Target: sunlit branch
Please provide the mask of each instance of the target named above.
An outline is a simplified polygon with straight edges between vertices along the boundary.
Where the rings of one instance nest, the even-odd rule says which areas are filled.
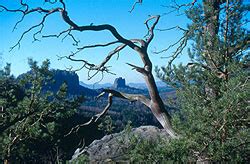
[[[103,92],[107,93],[112,94],[112,96],[124,99],[126,99],[133,102],[134,101],[138,101],[142,103],[148,107],[150,107],[150,102],[151,100],[145,96],[140,94],[129,94],[120,92],[110,89],[104,89]]]

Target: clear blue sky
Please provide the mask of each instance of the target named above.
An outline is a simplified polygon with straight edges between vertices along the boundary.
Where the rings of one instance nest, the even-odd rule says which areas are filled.
[[[39,42],[32,43],[32,31],[22,39],[20,49],[17,48],[9,52],[10,47],[16,43],[24,30],[28,29],[32,25],[40,20],[42,15],[34,14],[27,17],[17,28],[13,33],[12,30],[17,20],[22,16],[17,13],[0,12],[0,51],[1,55],[0,66],[3,67],[6,62],[12,63],[12,74],[18,75],[28,70],[27,58],[31,57],[40,62],[46,59],[50,59],[51,63],[51,68],[62,69],[72,66],[77,69],[80,65],[76,63],[65,60],[58,61],[57,55],[61,56],[66,55],[75,50],[70,38],[66,38],[64,42],[56,38],[43,39]],[[168,0],[144,0],[142,5],[137,5],[132,13],[128,13],[132,6],[135,0],[67,0],[66,3],[69,16],[80,25],[87,25],[93,23],[96,25],[101,24],[110,24],[117,28],[121,35],[128,39],[137,38],[141,39],[147,32],[144,22],[148,17],[148,15],[153,15],[162,14],[171,10],[160,5],[166,5],[172,1]],[[111,66],[111,71],[117,74],[116,76],[106,74],[101,83],[112,82],[116,77],[120,76],[126,78],[127,82],[143,82],[142,76],[125,64],[127,62],[141,66],[139,55],[127,48],[120,52],[119,59],[114,58],[107,64]],[[181,31],[171,30],[173,31],[163,32],[156,31],[155,37],[149,48],[150,57],[154,65],[164,66],[169,59],[161,59],[161,57],[171,55],[174,49],[171,50],[166,53],[157,55],[150,52],[154,50],[160,50],[177,41],[181,35]],[[81,40],[80,45],[88,45],[96,43],[103,43],[115,40],[109,32],[84,32],[80,33],[76,33],[76,38]],[[45,24],[43,35],[50,34],[56,34],[68,27],[62,20],[59,13],[48,18]],[[84,51],[76,56],[80,58],[89,60],[90,62],[98,64],[114,46],[108,48],[98,48]],[[186,27],[188,20],[183,16],[176,16],[176,12],[162,17],[156,28],[168,28],[177,25]],[[18,9],[19,0],[0,0],[0,4],[4,5],[11,9]],[[82,70],[78,72],[80,80],[86,83],[92,83],[99,80],[101,76],[97,76],[92,80],[87,82],[87,70]],[[31,0],[28,2],[34,6],[43,5],[43,1],[35,0]],[[177,60],[177,62],[186,62],[187,58],[184,57]],[[183,3],[187,1],[180,1]]]

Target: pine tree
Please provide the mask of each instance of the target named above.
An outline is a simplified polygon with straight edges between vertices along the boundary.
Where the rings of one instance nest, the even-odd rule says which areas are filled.
[[[67,85],[63,84],[56,94],[43,89],[46,85],[52,81],[52,75],[49,69],[50,64],[48,60],[44,61],[40,67],[36,62],[30,59],[29,63],[31,71],[21,77],[21,79],[16,79],[10,75],[10,64],[2,71],[2,75],[0,79],[0,105],[2,108],[0,127],[0,143],[1,141],[0,152],[1,160],[5,160],[5,162],[39,162],[43,161],[44,163],[51,162],[58,162],[62,159],[68,158],[69,144],[74,145],[74,142],[69,143],[65,135],[77,124],[71,120],[76,114],[76,109],[80,106],[81,99],[68,100],[66,96],[67,94]],[[80,141],[73,137],[71,139],[78,143]]]
[[[168,66],[157,71],[160,78],[170,84],[177,87],[177,103],[180,111],[174,118],[174,125],[181,137],[181,141],[185,140],[185,146],[188,150],[193,160],[229,161],[248,161],[249,143],[249,117],[248,113],[249,109],[248,102],[249,93],[248,89],[249,85],[248,77],[249,73],[249,53],[248,51],[250,39],[249,31],[246,29],[248,21],[245,16],[249,10],[249,6],[238,0],[226,1],[215,1],[204,0],[202,4],[197,4],[185,13],[192,23],[188,25],[188,31],[186,34],[186,38],[191,41],[192,45],[188,50],[190,62],[186,65],[182,64],[178,65]]]

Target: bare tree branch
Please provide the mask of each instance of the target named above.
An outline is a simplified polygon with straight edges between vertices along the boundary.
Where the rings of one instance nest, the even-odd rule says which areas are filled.
[[[128,94],[120,92],[110,89],[103,89],[103,93],[101,94],[106,93],[112,94],[112,96],[124,99],[126,99],[133,102],[134,101],[138,101],[142,103],[148,107],[150,107],[150,102],[151,100],[147,98],[147,97],[140,94]]]
[[[183,38],[180,44],[180,46],[178,46],[178,47],[171,57],[172,57],[168,63],[170,70],[171,68],[171,66],[174,60],[181,54],[183,50],[186,46],[187,44],[188,38]]]
[[[179,26],[175,26],[173,27],[162,29],[158,28],[155,30],[162,31],[167,31],[175,29],[180,30],[184,31],[182,32],[187,32],[188,30],[183,28]]]
[[[189,3],[181,4],[180,5],[174,0],[173,1],[174,5],[170,6],[171,7],[178,11],[179,10],[183,7],[193,7],[194,5],[197,1],[198,0],[193,0],[193,1]]]
[[[110,93],[108,96],[108,103],[102,112],[93,116],[89,121],[83,124],[78,125],[70,130],[70,132],[65,135],[65,137],[73,133],[77,133],[79,130],[81,128],[97,123],[99,120],[100,119],[105,115],[111,106],[113,101],[112,98],[113,100],[113,95]],[[99,96],[96,97],[98,98],[104,95],[102,92]]]
[[[114,74],[109,71],[108,66],[106,66],[107,62],[117,53],[126,47],[126,45],[124,44],[120,44],[122,45],[118,46],[105,57],[102,62],[98,65],[93,64],[89,62],[86,60],[81,59],[77,59],[73,58],[74,56],[82,50],[87,48],[98,47],[102,47],[117,43],[118,43],[118,41],[112,42],[105,44],[101,44],[86,46],[79,48],[80,49],[76,52],[71,54],[72,55],[60,57],[60,59],[64,58],[68,59],[72,61],[78,62],[82,62],[83,63],[82,68],[87,68],[89,71],[90,74],[90,71],[96,71],[91,77],[89,73],[88,79],[91,79],[100,72],[104,72]]]
[[[53,37],[59,38],[62,34],[66,33],[72,30],[70,27],[69,29],[67,29],[63,31],[56,35],[55,34],[49,35],[43,35],[42,37],[46,38]]]
[[[57,0],[51,1],[53,0],[45,0],[45,4],[47,1],[47,3],[54,4],[58,1]]]
[[[189,3],[179,4],[175,1],[177,0],[172,0],[173,6],[172,4],[170,5],[162,5],[160,6],[170,8],[174,9],[172,10],[167,14],[174,12],[177,12],[175,11],[179,12],[181,8],[185,7],[189,7],[192,8],[195,4],[197,1],[198,0],[193,0],[193,1]]]
[[[177,44],[178,46],[175,51],[174,51],[172,55],[165,57],[160,57],[163,58],[170,58],[169,62],[168,60],[168,64],[167,66],[169,71],[171,72],[172,68],[172,64],[178,56],[182,54],[182,52],[186,46],[189,38],[188,39],[189,35],[189,31],[187,30],[185,30],[184,34],[179,40],[174,43],[170,45],[166,48],[160,51],[153,51],[153,53],[158,54],[160,54],[166,52],[171,48],[175,47]],[[173,28],[175,28],[174,26]]]
[[[179,40],[174,43],[170,45],[166,48],[162,50],[158,51],[154,51],[155,54],[160,54],[164,52],[166,52],[171,48],[175,46],[180,43],[181,43],[179,47],[181,46],[181,48],[183,43],[184,45],[186,38],[185,34],[184,36],[182,36]]]
[[[110,42],[105,44],[98,44],[86,46],[84,46],[76,49],[81,50],[89,48],[102,47],[104,47],[118,43],[120,42],[118,41],[112,41],[114,42]]]
[[[41,7],[36,8],[28,10],[28,6],[27,9],[24,11],[19,9],[15,10],[11,10],[7,8],[4,6],[0,5],[0,7],[9,12],[21,12],[23,15],[23,17],[31,13],[36,12],[40,13],[44,13],[47,15],[45,15],[40,23],[31,27],[23,33],[19,40],[18,40],[17,44],[12,47],[11,50],[17,46],[19,46],[21,41],[26,33],[30,32],[33,29],[40,26],[44,23],[46,17],[56,12],[60,12],[65,23],[67,23],[72,29],[69,31],[73,30],[78,31],[100,31],[107,30],[111,32],[114,37],[122,43],[127,45],[133,49],[138,48],[140,48],[133,43],[133,42],[122,37],[113,26],[107,24],[101,25],[95,25],[97,26],[91,25],[83,26],[79,26],[72,21],[69,17],[67,12],[65,9],[65,5],[63,1],[61,0],[60,1],[63,6],[63,8],[57,8],[49,10],[41,8]],[[20,19],[23,20],[23,19],[24,18]],[[20,20],[19,24],[21,22]]]
[[[144,74],[144,75],[148,73],[147,72],[144,68],[137,66],[134,65],[129,63],[125,63],[127,64],[132,67],[133,67],[132,70],[134,69],[138,72]]]
[[[142,1],[144,0],[137,0],[133,5],[130,11],[129,11],[131,14],[137,4],[142,4]]]
[[[155,27],[158,22],[160,18],[160,16],[158,15],[156,16],[152,16],[146,20],[144,24],[145,24],[148,30],[148,34],[149,36],[146,40],[146,46],[148,46],[152,40],[154,36],[154,31]],[[155,21],[154,21],[152,26],[150,28],[148,24],[148,23],[150,23],[148,22],[152,20],[155,19]]]
[[[126,99],[132,102],[134,101],[138,101],[141,102],[148,107],[150,107],[150,99],[142,95],[138,94],[129,94],[123,93],[110,89],[104,89],[103,92],[98,95],[97,98],[98,99],[103,96],[107,93],[108,93],[108,103],[102,112],[93,116],[89,121],[83,124],[79,125],[78,125],[70,130],[70,132],[65,135],[65,137],[73,133],[77,133],[79,130],[79,129],[96,123],[107,113],[111,106],[113,101],[113,97],[117,97],[119,98]]]
[[[46,14],[42,19],[40,23],[35,25],[31,27],[27,30],[23,32],[21,36],[15,45],[10,48],[10,52],[11,51],[16,47],[18,46],[20,49],[20,43],[24,36],[32,30],[36,28],[41,26],[40,30],[37,31],[39,32],[36,32],[33,36],[34,41],[35,41],[37,40],[35,36],[37,35],[35,34],[41,33],[42,30],[44,26],[44,23],[47,17],[48,16],[53,13],[57,11],[56,10],[52,10],[52,11],[49,12],[51,13]]]

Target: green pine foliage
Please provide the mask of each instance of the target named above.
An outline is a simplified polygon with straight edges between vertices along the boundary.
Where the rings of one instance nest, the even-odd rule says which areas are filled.
[[[176,143],[184,141],[183,148],[187,150],[191,160],[230,161],[241,162],[249,160],[249,113],[249,77],[249,54],[248,50],[249,46],[249,31],[246,29],[247,25],[246,14],[249,10],[249,6],[235,0],[223,3],[210,1],[201,5],[197,5],[186,12],[187,16],[192,22],[188,27],[188,32],[186,37],[191,41],[192,45],[188,50],[190,63],[186,65],[182,64],[165,67],[157,71],[159,77],[163,80],[177,87],[177,107],[181,110],[173,117],[173,124],[181,139],[174,142]],[[168,154],[174,158],[176,149],[173,149],[172,153]],[[185,156],[185,154],[176,152],[180,156]],[[218,10],[214,7],[217,5],[221,8]]]
[[[173,140],[165,138],[158,137],[153,139],[146,139],[139,135],[133,134],[132,131],[132,127],[130,121],[126,126],[124,130],[124,134],[122,139],[120,142],[121,146],[122,145],[124,141],[128,141],[129,144],[127,153],[127,157],[131,163],[137,163],[172,163],[177,161],[180,162],[188,162],[186,161],[194,162],[194,160],[190,156],[188,148],[189,148],[189,143],[185,138],[181,138],[177,140]]]
[[[64,158],[66,158],[68,141],[64,139],[64,135],[66,135],[74,125],[69,118],[73,117],[76,113],[77,106],[79,107],[81,100],[79,99],[70,100],[66,98],[67,92],[67,85],[63,84],[56,94],[44,90],[45,85],[52,82],[52,76],[49,70],[49,61],[45,60],[40,67],[36,62],[30,59],[29,63],[31,71],[23,76],[21,79],[16,79],[12,76],[10,76],[10,64],[5,69],[1,71],[0,86],[0,106],[2,109],[1,113],[0,132],[0,152],[1,160],[6,160],[14,162],[54,162],[52,163],[58,162]]]

